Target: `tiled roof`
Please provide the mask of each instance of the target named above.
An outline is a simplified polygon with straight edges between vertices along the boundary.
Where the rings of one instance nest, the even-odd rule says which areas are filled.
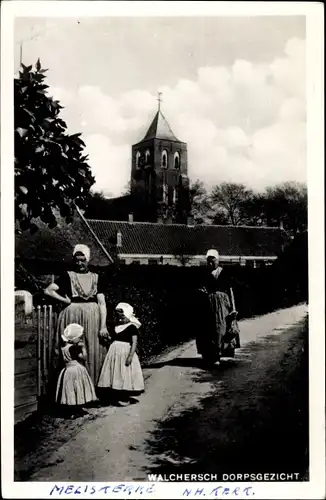
[[[67,224],[61,220],[56,228],[52,229],[49,228],[39,220],[34,221],[39,228],[37,232],[32,235],[29,231],[25,231],[20,235],[16,235],[15,242],[15,254],[18,259],[47,262],[70,262],[72,257],[72,253],[74,246],[78,243],[86,244],[90,248],[91,254],[90,264],[96,266],[106,266],[111,263],[108,258],[97,243],[95,239],[81,218],[76,214],[72,223]]]
[[[93,220],[88,219],[88,223],[97,236],[109,251],[111,246],[116,244],[117,238],[117,232],[121,232],[122,245],[118,251],[122,254],[181,255],[179,254],[198,255],[204,255],[209,248],[216,248],[222,256],[276,256],[280,254],[285,238],[284,231],[278,228],[262,227],[199,225],[192,226],[182,225],[169,225],[150,223],[133,222],[133,223],[115,221]]]
[[[160,110],[156,114],[143,140],[154,139],[154,138],[161,139],[165,139],[180,142],[175,136],[172,131],[166,119]]]

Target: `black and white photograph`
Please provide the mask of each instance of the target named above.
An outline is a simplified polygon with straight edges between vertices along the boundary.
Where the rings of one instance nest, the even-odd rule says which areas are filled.
[[[322,74],[323,4],[291,3],[250,3],[226,2],[226,12],[215,2],[35,2],[3,2],[10,39],[2,53],[9,65],[2,74],[1,180],[2,282],[1,332],[2,370],[2,457],[3,498],[19,498],[9,491],[40,498],[74,495],[115,498],[196,498],[200,497],[321,498],[325,497],[324,370],[324,232]]]

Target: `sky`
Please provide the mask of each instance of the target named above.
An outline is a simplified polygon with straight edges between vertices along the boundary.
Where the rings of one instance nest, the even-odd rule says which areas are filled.
[[[221,182],[243,183],[254,190],[261,190],[268,186],[287,181],[306,182],[306,110],[305,87],[305,18],[301,16],[231,17],[165,17],[147,18],[143,17],[67,18],[17,18],[15,24],[15,71],[19,69],[20,42],[22,41],[22,58],[24,65],[34,64],[39,56],[44,68],[48,68],[49,93],[63,105],[62,118],[66,121],[69,133],[81,132],[95,180],[94,190],[101,191],[107,196],[120,196],[130,179],[131,146],[143,138],[157,110],[157,91],[163,92],[161,108],[175,135],[188,144],[188,171],[191,181],[202,180],[208,189]]]

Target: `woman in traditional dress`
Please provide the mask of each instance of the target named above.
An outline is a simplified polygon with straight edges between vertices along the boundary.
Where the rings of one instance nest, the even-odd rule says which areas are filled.
[[[144,381],[140,363],[136,352],[138,336],[138,330],[141,325],[139,321],[134,314],[133,308],[130,304],[121,302],[116,307],[117,321],[113,341],[105,358],[98,383],[98,387],[102,389],[109,389],[114,400],[120,406],[125,406],[135,401],[131,396],[141,394],[144,390]]]
[[[219,264],[219,255],[217,250],[211,248],[206,255],[209,272],[206,281],[202,287],[198,289],[198,304],[200,313],[198,317],[198,322],[196,336],[197,351],[208,365],[213,365],[219,362],[223,352],[223,339],[227,331],[227,327],[231,322],[237,316],[237,312],[233,310],[229,297],[230,283],[227,274]],[[234,345],[238,348],[238,342]]]
[[[61,312],[58,319],[56,341],[56,350],[58,351],[60,344],[60,339],[67,325],[71,323],[78,323],[83,327],[86,351],[87,352],[86,363],[86,367],[95,386],[97,383],[103,361],[105,357],[107,350],[105,343],[109,336],[106,324],[107,309],[104,294],[104,285],[103,280],[99,275],[88,270],[88,265],[90,258],[90,250],[86,245],[78,244],[73,250],[74,269],[63,274],[56,282],[49,285],[44,293],[60,302],[66,306]]]

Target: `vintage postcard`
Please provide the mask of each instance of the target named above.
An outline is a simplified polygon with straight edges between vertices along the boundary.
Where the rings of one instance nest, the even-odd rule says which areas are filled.
[[[316,2],[244,2],[4,1],[1,6],[1,345],[2,497],[7,498],[60,498],[71,495],[83,498],[254,498],[321,499],[325,497],[325,388],[324,239],[323,4]]]

